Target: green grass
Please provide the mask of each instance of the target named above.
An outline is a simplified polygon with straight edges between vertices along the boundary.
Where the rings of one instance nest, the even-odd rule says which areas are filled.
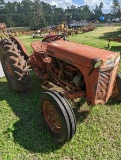
[[[71,141],[63,146],[57,144],[44,127],[41,117],[39,106],[40,91],[41,89],[40,82],[33,72],[31,72],[31,86],[29,91],[25,93],[15,93],[11,91],[5,78],[0,78],[0,159],[3,160],[61,160],[121,160],[121,104],[117,103],[114,103],[110,101],[104,105],[88,106],[84,100],[80,100],[78,106],[76,105],[74,110],[76,115],[77,123],[77,130],[75,135]],[[74,42],[81,43],[101,48],[107,47],[108,41],[104,38],[109,36],[110,32],[117,31],[117,27],[100,27],[89,33],[80,34],[68,37],[69,40]],[[23,36],[18,38],[23,41],[23,42],[27,48],[28,52],[32,51],[30,47],[30,43],[36,40],[29,37],[31,36]],[[121,52],[121,43],[111,42],[109,49],[113,51],[117,51]],[[79,112],[75,112],[81,106],[82,106]]]
[[[70,36],[68,39],[71,41],[78,43],[85,44],[91,46],[93,46],[97,48],[107,49],[108,43],[109,41],[108,40],[111,34],[112,39],[114,36],[114,38],[117,37],[121,36],[121,32],[120,35],[118,29],[120,27],[99,27],[94,30],[95,31],[88,32],[81,34]],[[109,50],[117,52],[120,51],[121,53],[121,43],[111,41],[110,44]]]
[[[40,41],[43,39],[41,38],[31,38],[31,36],[20,36],[18,37],[20,41],[22,41],[28,52],[28,54],[30,54],[34,51],[33,50],[31,46],[31,43],[36,41]]]

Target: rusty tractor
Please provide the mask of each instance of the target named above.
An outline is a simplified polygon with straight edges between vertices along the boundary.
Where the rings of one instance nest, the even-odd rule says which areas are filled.
[[[11,30],[9,30],[6,28],[6,24],[4,23],[0,23],[0,32],[1,30],[3,35],[4,33],[4,36],[10,37],[11,36],[16,36],[16,32]]]
[[[110,38],[109,41],[113,41],[121,43],[119,42],[121,42],[121,38],[119,37],[115,38]]]
[[[0,29],[4,30],[6,27],[7,26],[3,23],[0,23]]]
[[[76,120],[75,115],[72,108],[69,103],[68,99],[72,100],[76,98],[85,98],[89,105],[104,104],[110,99],[114,101],[121,102],[121,74],[118,73],[118,69],[120,58],[120,54],[106,50],[96,48],[80,44],[78,44],[64,40],[64,35],[49,34],[41,41],[37,41],[32,43],[33,53],[29,56],[24,46],[17,38],[13,37],[8,37],[0,40],[0,52],[2,65],[8,82],[12,90],[17,92],[26,91],[29,87],[29,68],[31,68],[42,81],[47,87],[50,82],[60,87],[62,91],[53,90],[48,89],[42,92],[40,98],[40,108],[42,117],[45,125],[47,129],[56,140],[59,143],[63,144],[71,140],[74,135],[76,131]]]
[[[89,31],[93,31],[95,28],[95,27],[94,23],[90,22],[89,24],[81,29],[82,33],[89,32]]]
[[[108,49],[110,45],[110,41],[113,41],[121,43],[121,41],[120,32],[119,33],[118,37],[113,38],[115,37],[112,38],[111,33],[109,38],[108,41]],[[120,31],[121,29],[121,28],[117,29]]]

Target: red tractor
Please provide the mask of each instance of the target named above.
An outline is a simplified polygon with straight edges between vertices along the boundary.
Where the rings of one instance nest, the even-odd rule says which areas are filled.
[[[0,23],[0,29],[2,29],[2,30],[6,28],[6,25],[4,23]]]
[[[59,92],[54,90],[49,90],[43,91],[40,97],[40,106],[43,120],[47,128],[51,134],[58,142],[63,143],[70,141],[74,135],[76,131],[76,119],[73,111],[67,99],[85,98],[89,105],[104,104],[110,99],[121,103],[121,74],[118,73],[118,69],[120,58],[120,54],[106,50],[96,48],[80,44],[78,44],[66,41],[64,35],[49,34],[42,41],[32,42],[33,53],[29,56],[25,48],[21,42],[16,38],[12,37],[1,39],[0,44],[0,48],[1,62],[7,79],[11,89],[17,92],[25,91],[28,89],[30,80],[29,75],[29,68],[32,68],[38,77],[48,86],[48,83],[51,82],[57,86],[61,87],[63,91]]]

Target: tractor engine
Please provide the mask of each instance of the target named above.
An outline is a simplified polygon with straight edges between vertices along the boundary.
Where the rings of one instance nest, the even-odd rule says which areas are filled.
[[[86,86],[84,81],[84,77],[80,70],[74,66],[63,61],[59,59],[54,57],[47,54],[42,51],[40,54],[37,54],[36,52],[30,56],[30,58],[27,63],[28,63],[40,78],[44,80],[47,79],[58,86],[63,88],[64,92],[66,93],[66,97],[70,98],[71,99],[80,97],[80,94],[83,94],[84,97],[85,95]],[[72,94],[73,92],[74,94],[74,95]]]
[[[64,81],[62,82],[66,84],[69,89],[73,89],[73,91],[79,91],[81,88],[81,90],[85,90],[84,78],[81,72],[82,71],[80,71],[75,67],[69,64],[67,64],[67,63],[53,57],[51,57],[52,59],[52,72],[62,81]]]

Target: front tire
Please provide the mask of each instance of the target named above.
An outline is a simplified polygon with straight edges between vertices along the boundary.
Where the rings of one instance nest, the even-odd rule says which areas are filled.
[[[40,106],[43,120],[45,125],[47,129],[50,133],[56,140],[58,142],[62,144],[63,144],[71,140],[71,139],[74,135],[76,131],[76,121],[75,116],[73,112],[73,111],[70,106],[67,102],[65,98],[59,93],[55,91],[46,91],[48,92],[43,92],[40,98]]]
[[[28,89],[29,85],[29,80],[30,82],[29,76],[27,63],[24,57],[25,56],[21,56],[21,52],[22,51],[18,50],[16,43],[15,45],[15,42],[8,38],[4,39],[2,39],[0,43],[1,51],[0,55],[1,57],[1,63],[7,80],[12,90],[17,92],[26,91]]]
[[[116,79],[115,85],[113,91],[113,92],[110,99],[114,100],[112,101],[120,102],[121,104],[121,74],[119,73],[118,72]]]

